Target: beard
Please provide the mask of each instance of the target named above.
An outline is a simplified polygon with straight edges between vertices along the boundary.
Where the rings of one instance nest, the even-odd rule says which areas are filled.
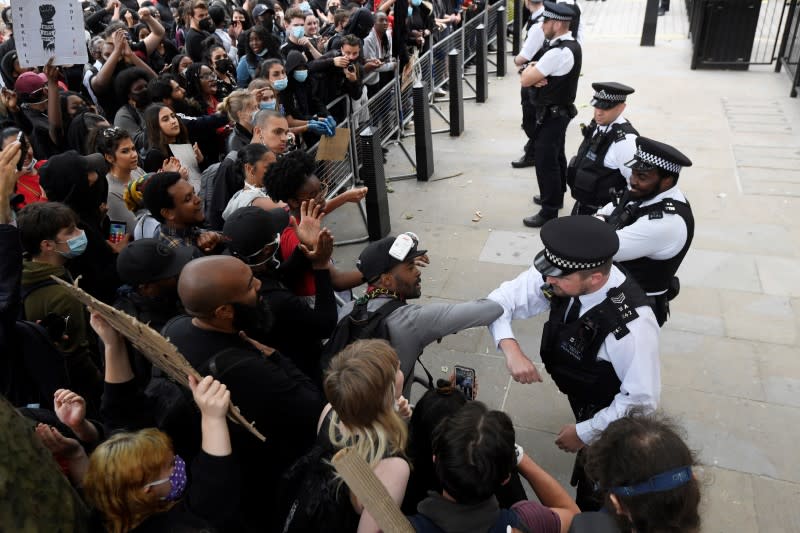
[[[233,303],[234,312],[233,327],[238,331],[244,331],[249,337],[257,337],[262,336],[270,331],[273,323],[273,316],[268,304],[262,295],[259,295],[258,302],[254,305],[248,305],[240,303]]]

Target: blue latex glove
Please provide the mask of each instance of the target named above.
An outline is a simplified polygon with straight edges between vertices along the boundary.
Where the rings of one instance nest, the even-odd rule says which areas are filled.
[[[313,120],[308,121],[308,129],[314,133],[318,135],[333,136],[335,131],[331,128],[326,121],[315,120],[311,119]]]
[[[324,121],[328,124],[331,129],[335,129],[337,125],[336,121],[333,116],[328,115],[330,116],[325,117]]]

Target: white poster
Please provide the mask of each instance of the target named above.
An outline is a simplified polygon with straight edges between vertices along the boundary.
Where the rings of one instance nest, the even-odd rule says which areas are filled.
[[[51,57],[55,57],[55,65],[87,64],[88,60],[85,38],[84,21],[80,0],[12,0],[11,4],[14,27],[14,35],[20,66],[25,67],[43,67]]]

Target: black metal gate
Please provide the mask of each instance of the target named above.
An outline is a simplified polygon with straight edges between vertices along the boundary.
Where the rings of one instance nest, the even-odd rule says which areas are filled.
[[[798,93],[798,86],[800,86],[800,8],[798,5],[798,0],[791,0],[787,13],[782,39],[778,55],[775,71],[779,72],[782,66],[785,66],[792,78],[792,82],[791,97],[796,97]]]
[[[690,22],[690,33],[693,44],[693,52],[691,68],[746,69],[751,65],[769,65],[778,59],[788,26],[787,21],[795,11],[794,7],[798,0],[687,0],[687,6]]]

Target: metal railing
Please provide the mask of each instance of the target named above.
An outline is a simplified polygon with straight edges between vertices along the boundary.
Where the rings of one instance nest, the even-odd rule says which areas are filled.
[[[345,103],[347,117],[336,128],[350,128],[350,143],[345,158],[341,161],[317,160],[316,175],[328,188],[327,199],[331,199],[345,190],[360,185],[359,173],[366,159],[360,139],[363,132],[373,135],[384,149],[394,145],[399,146],[411,165],[417,168],[414,159],[402,142],[403,138],[415,134],[405,132],[405,127],[414,119],[413,85],[418,82],[425,88],[429,108],[439,115],[441,119],[449,124],[449,117],[435,105],[434,97],[436,90],[451,82],[451,70],[460,72],[461,80],[475,90],[463,74],[463,66],[470,61],[488,61],[488,57],[480,52],[480,32],[487,31],[487,43],[496,43],[499,33],[497,23],[502,24],[505,30],[507,21],[504,13],[502,19],[498,15],[506,5],[505,0],[491,5],[465,23],[460,28],[434,43],[431,36],[425,53],[415,57],[411,76],[404,78],[396,69],[394,78],[360,106],[344,94],[327,105],[328,110]],[[338,241],[337,245],[366,241],[368,236],[346,241]],[[368,226],[367,215],[363,204],[358,204],[365,226]],[[307,150],[310,155],[315,156],[319,147],[319,142]],[[452,69],[450,63],[455,57],[462,68]],[[411,176],[399,176],[393,179],[407,178]],[[460,89],[453,94],[461,94]]]

